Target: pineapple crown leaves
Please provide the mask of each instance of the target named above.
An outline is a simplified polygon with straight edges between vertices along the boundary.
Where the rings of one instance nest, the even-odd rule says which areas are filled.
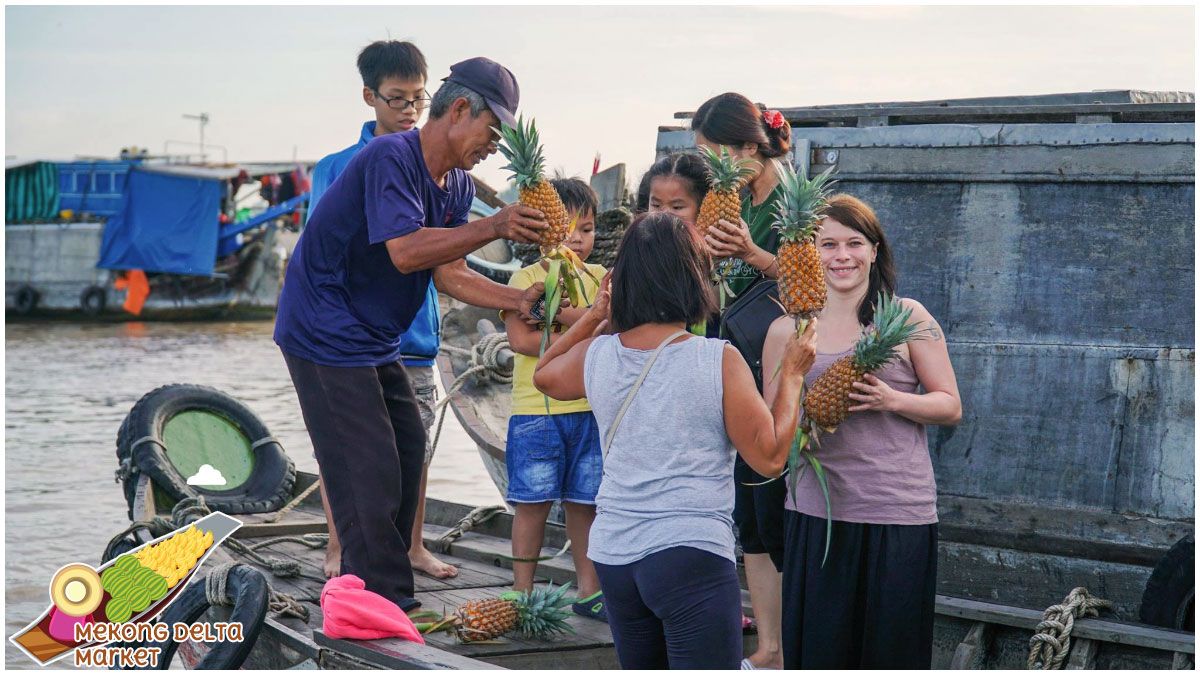
[[[570,586],[570,581],[556,588],[550,583],[547,587],[521,592],[508,592],[502,596],[513,601],[519,615],[518,625],[521,635],[528,638],[540,638],[559,633],[575,632],[565,620],[573,614],[567,607],[577,599],[573,597],[564,597]],[[505,597],[514,593],[518,594],[515,599]]]
[[[523,189],[534,189],[543,179],[545,162],[533,118],[526,126],[522,115],[518,120],[518,124],[515,129],[503,123],[499,130],[494,129],[501,137],[502,141],[497,148],[510,163],[501,168],[513,171],[518,188]]]
[[[898,356],[897,346],[906,342],[927,337],[928,329],[922,329],[919,323],[907,323],[912,313],[912,308],[906,308],[894,294],[888,294],[880,291],[877,299],[872,327],[865,331],[855,346],[853,359],[856,365],[868,372],[875,371]]]
[[[753,160],[745,159],[736,159],[731,155],[726,147],[722,146],[720,155],[707,146],[700,146],[699,149],[708,166],[710,187],[714,190],[720,190],[737,191],[755,172],[753,165],[758,163]]]
[[[831,168],[811,179],[794,171],[790,165],[784,164],[780,179],[783,190],[775,212],[775,227],[779,233],[781,240],[798,242],[813,237],[827,205],[833,183]]]

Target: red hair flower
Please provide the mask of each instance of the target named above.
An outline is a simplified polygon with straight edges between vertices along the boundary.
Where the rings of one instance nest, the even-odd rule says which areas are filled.
[[[784,124],[784,116],[778,110],[768,110],[763,113],[764,120],[765,120],[771,129],[778,129]]]

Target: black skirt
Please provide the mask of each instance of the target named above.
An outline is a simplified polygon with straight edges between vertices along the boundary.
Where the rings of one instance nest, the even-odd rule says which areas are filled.
[[[841,668],[898,669],[928,669],[931,665],[937,554],[937,525],[882,525],[834,521],[828,559],[822,564],[826,541],[826,520],[788,510],[786,517],[783,589],[782,646],[785,669]]]

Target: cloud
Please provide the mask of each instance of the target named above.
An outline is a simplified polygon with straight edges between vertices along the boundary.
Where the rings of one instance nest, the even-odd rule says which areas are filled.
[[[190,477],[186,481],[188,485],[207,486],[222,486],[226,485],[226,480],[220,471],[208,464],[202,465],[194,476]]]

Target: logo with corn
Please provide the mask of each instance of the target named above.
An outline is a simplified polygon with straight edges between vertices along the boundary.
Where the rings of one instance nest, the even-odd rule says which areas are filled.
[[[147,624],[170,605],[212,551],[243,524],[239,521],[222,513],[214,513],[107,562],[98,569],[84,563],[73,563],[58,569],[50,584],[50,607],[38,618],[9,639],[20,649],[37,662],[46,664],[75,651],[104,643],[96,639],[77,640],[77,627],[103,628],[105,623],[117,626]]]

